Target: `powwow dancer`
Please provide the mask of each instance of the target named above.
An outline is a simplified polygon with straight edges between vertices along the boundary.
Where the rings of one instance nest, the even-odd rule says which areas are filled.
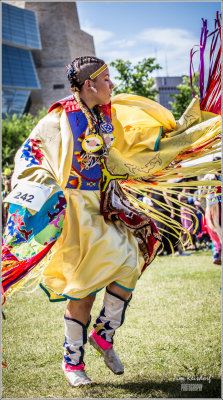
[[[199,100],[195,98],[177,124],[171,112],[153,101],[140,96],[123,94],[116,96],[111,101],[112,85],[107,65],[95,56],[77,57],[67,68],[67,75],[71,85],[72,95],[55,103],[50,109],[48,115],[42,119],[16,154],[12,185],[13,189],[8,221],[3,240],[3,293],[10,289],[11,294],[25,283],[40,276],[40,285],[52,302],[69,300],[64,316],[65,328],[64,355],[62,365],[66,378],[72,386],[87,385],[93,383],[85,374],[84,351],[92,306],[97,292],[106,287],[102,309],[89,336],[89,341],[102,355],[107,366],[116,374],[123,374],[124,368],[113,348],[113,339],[115,332],[124,322],[126,308],[130,301],[137,281],[145,269],[152,261],[161,247],[161,237],[150,214],[156,219],[166,219],[149,211],[149,207],[138,201],[129,192],[152,191],[155,183],[156,190],[170,192],[168,179],[186,175],[195,176],[201,173],[200,167],[178,167],[183,160],[195,159],[212,152],[212,147],[220,144],[221,117],[210,112],[205,114],[200,110]],[[43,199],[41,208],[34,207],[35,197]],[[212,164],[212,171],[219,169],[219,162]],[[210,167],[210,163],[203,163],[204,172]],[[179,233],[180,226],[176,224],[174,230]]]
[[[217,175],[207,174],[203,179],[210,180],[210,186],[213,180],[219,180],[219,186],[213,188],[213,192],[209,194],[206,198],[205,215],[207,230],[212,243],[213,263],[216,264],[221,265],[221,252],[222,244],[221,215],[221,175]],[[215,195],[219,193],[219,197]]]

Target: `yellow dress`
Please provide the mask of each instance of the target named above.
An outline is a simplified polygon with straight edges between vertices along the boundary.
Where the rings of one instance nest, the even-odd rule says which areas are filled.
[[[50,295],[50,300],[59,298],[55,293],[62,294],[67,298],[74,299],[82,298],[88,295],[96,292],[114,281],[119,285],[130,291],[134,289],[142,268],[144,264],[144,260],[139,251],[137,240],[127,228],[119,221],[115,223],[105,219],[100,213],[100,192],[74,189],[65,189],[64,193],[67,201],[67,207],[62,234],[61,235],[52,249],[52,254],[48,263],[43,272],[43,278],[41,285]]]
[[[15,169],[12,181],[13,188],[20,182],[30,181],[45,184],[53,189],[51,196],[62,189],[67,201],[67,205],[62,233],[48,254],[41,263],[41,286],[47,293],[51,301],[83,298],[100,290],[111,282],[115,282],[127,290],[133,291],[144,264],[144,260],[135,237],[123,224],[105,219],[100,213],[100,190],[83,190],[66,188],[70,174],[75,175],[71,169],[73,153],[75,150],[73,137],[66,111],[59,105],[40,121],[28,138],[38,144],[41,157],[41,165],[33,165],[27,168],[27,162],[21,156],[22,147],[17,153],[15,160]],[[221,129],[221,117],[213,114],[204,118],[200,110],[198,100],[193,101],[189,110],[190,122],[187,117],[189,113],[177,124],[171,112],[154,101],[139,96],[129,95],[119,95],[113,98],[111,109],[115,140],[114,144],[110,150],[107,162],[108,169],[114,174],[128,174],[129,179],[157,176],[181,153],[190,148],[195,144],[218,136]],[[36,214],[30,209],[31,215]]]

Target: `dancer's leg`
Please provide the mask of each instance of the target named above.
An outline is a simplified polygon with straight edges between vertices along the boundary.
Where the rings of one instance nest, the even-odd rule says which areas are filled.
[[[80,300],[76,301],[71,300],[68,304],[66,309],[64,318],[65,326],[65,341],[63,346],[64,350],[64,359],[62,365],[66,378],[71,385],[76,387],[77,386],[85,385],[93,383],[87,376],[84,370],[84,346],[87,341],[87,329],[89,325],[90,321],[90,315],[91,309],[96,295],[92,295]]]
[[[79,300],[70,300],[68,304],[66,309],[65,314],[66,317],[75,319],[86,325],[89,320],[91,309],[95,299],[96,295],[91,295]]]
[[[118,328],[123,324],[125,315],[126,308],[129,303],[131,299],[131,292],[128,291],[118,286],[114,282],[106,288],[103,305],[99,316],[96,320],[93,331],[89,334],[89,340],[90,344],[94,346],[102,355],[104,359],[106,365],[116,374],[122,374],[124,371],[123,365],[115,352],[113,348],[113,337],[117,328]]]
[[[124,300],[129,300],[132,294],[131,292],[124,289],[114,283],[112,283],[108,285],[108,290],[113,293],[118,295],[119,296]]]

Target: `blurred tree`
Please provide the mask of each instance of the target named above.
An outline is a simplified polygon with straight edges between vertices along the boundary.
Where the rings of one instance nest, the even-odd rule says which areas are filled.
[[[14,158],[15,154],[19,148],[29,135],[37,123],[41,118],[47,114],[47,109],[43,108],[43,109],[39,111],[36,117],[28,113],[21,116],[16,114],[11,115],[6,115],[6,118],[2,120],[2,171],[8,175],[9,170],[13,169]]]
[[[145,58],[141,61],[137,63],[139,64],[133,66],[129,60],[125,61],[121,59],[117,59],[109,64],[110,66],[115,67],[119,74],[119,76],[115,76],[115,79],[119,80],[120,84],[114,88],[113,93],[116,94],[123,93],[127,93],[136,94],[154,100],[156,99],[156,94],[159,92],[155,90],[150,90],[155,83],[155,79],[149,76],[153,71],[162,68],[159,64],[154,64],[156,58]]]
[[[186,76],[183,77],[183,81],[182,84],[178,85],[176,89],[180,89],[178,94],[170,94],[171,97],[175,99],[175,101],[170,101],[169,103],[172,107],[172,112],[176,120],[178,120],[182,115],[190,103],[193,97],[193,93],[199,97],[199,88],[198,86],[199,74],[195,74],[195,78],[193,81],[193,90],[192,90],[190,81],[190,77]]]

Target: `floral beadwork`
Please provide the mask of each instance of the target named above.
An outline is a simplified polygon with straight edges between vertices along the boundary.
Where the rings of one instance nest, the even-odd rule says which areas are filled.
[[[102,149],[104,142],[107,148],[107,149],[111,147],[113,145],[115,138],[113,134],[114,126],[110,123],[105,122],[101,123],[98,123],[95,125],[98,132],[100,132],[99,134],[97,133],[91,134],[88,126],[84,133],[85,133],[85,137],[83,141],[82,142],[82,147],[84,151],[90,153],[94,153]]]
[[[40,150],[39,147],[40,143],[41,145],[41,140],[28,139],[24,144],[22,149],[22,153],[21,158],[25,158],[26,161],[29,161],[29,164],[26,166],[29,167],[33,165],[33,164],[40,165],[42,164],[42,161],[43,155]]]
[[[113,134],[114,133],[107,133],[103,135],[104,140],[106,144],[107,148],[109,148],[113,145],[115,138]]]
[[[92,153],[92,152],[96,152],[102,148],[103,144],[103,139],[97,134],[93,135],[89,135],[83,140],[82,145],[83,149],[87,152]]]
[[[79,151],[79,159],[78,161],[81,166],[81,169],[89,170],[97,165],[100,165],[100,157],[108,157],[109,153],[109,149],[113,144],[115,139],[113,133],[114,127],[111,122],[108,122],[100,106],[96,106],[91,110],[80,98],[79,90],[76,88],[73,96],[87,120],[87,128],[84,132],[85,136],[82,141],[82,135],[78,139],[82,144],[82,151]]]

